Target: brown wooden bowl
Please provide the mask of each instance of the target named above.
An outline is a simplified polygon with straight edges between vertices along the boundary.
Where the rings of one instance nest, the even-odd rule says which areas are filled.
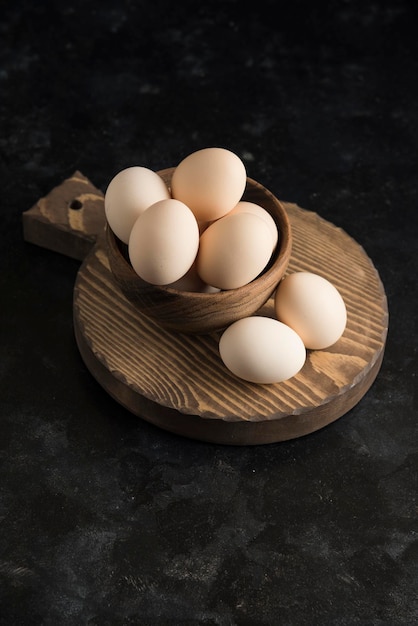
[[[129,261],[127,246],[116,237],[108,225],[106,225],[106,242],[110,267],[118,285],[125,296],[141,312],[151,318],[164,328],[178,332],[204,334],[223,329],[234,321],[253,314],[267,302],[286,271],[290,259],[292,244],[291,226],[284,206],[269,190],[251,178],[247,178],[246,188],[242,199],[260,205],[271,214],[278,228],[279,238],[276,248],[266,268],[256,279],[239,288],[212,293],[181,291],[171,287],[151,285],[140,278],[133,269]],[[169,168],[158,172],[169,188],[174,168]]]

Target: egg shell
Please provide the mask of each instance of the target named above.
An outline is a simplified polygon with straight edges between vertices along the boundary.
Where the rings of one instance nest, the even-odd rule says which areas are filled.
[[[216,293],[220,291],[219,289],[211,287],[202,281],[197,272],[195,261],[189,270],[188,270],[186,274],[176,281],[166,286],[181,291],[197,292],[206,293]]]
[[[132,166],[118,172],[110,182],[106,190],[104,199],[105,213],[109,226],[117,237],[127,245],[132,227],[140,214],[157,201],[170,198],[170,193],[165,183],[157,173],[147,168],[140,166]]]
[[[250,282],[258,276],[266,266],[272,254],[270,230],[264,220],[254,214],[242,212],[232,215],[228,215],[212,223],[201,235],[199,250],[196,261],[198,274],[205,283],[224,290],[238,288]]]
[[[212,221],[221,217],[234,208],[243,195],[246,185],[246,169],[244,163],[236,154],[229,150],[217,147],[210,147],[193,152],[182,160],[175,169],[171,181],[171,189],[172,197],[180,200],[190,207],[199,222]]]
[[[270,230],[271,235],[272,239],[272,250],[273,252],[278,242],[278,235],[279,237],[278,229],[276,223],[270,213],[265,209],[259,205],[248,201],[241,201],[230,211],[229,215],[241,212],[247,212],[252,213],[260,217],[265,220]]]
[[[261,316],[251,316],[239,320],[230,325],[222,334],[219,343],[219,352],[224,365],[236,376],[247,381],[260,384],[269,384],[282,382],[296,375],[304,365],[306,358],[306,350],[301,338],[291,328],[275,319]]]
[[[347,315],[345,303],[341,295],[335,286],[325,278],[317,274],[309,272],[295,272],[282,279],[277,288],[274,299],[274,303],[277,319],[290,326],[299,334],[307,349],[319,350],[327,348],[337,342],[344,332],[347,321]]]
[[[143,280],[156,285],[165,285],[178,280],[187,273],[195,261],[199,243],[199,231],[197,222],[191,210],[183,203],[174,199],[167,199],[156,202],[152,205],[138,217],[134,224],[129,238],[128,249],[130,261],[134,270]]]

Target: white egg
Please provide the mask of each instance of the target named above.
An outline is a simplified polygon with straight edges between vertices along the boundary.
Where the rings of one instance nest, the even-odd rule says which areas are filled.
[[[295,376],[302,368],[306,359],[306,352],[305,347],[301,339],[293,329],[275,319],[255,315],[238,320],[229,326],[222,334],[219,343],[219,352],[224,365],[236,376],[250,382],[261,384],[268,384],[281,382]]]
[[[192,267],[188,271],[186,274],[176,281],[166,286],[173,288],[180,291],[199,292],[204,293],[216,293],[220,291],[218,288],[211,287],[202,281],[197,272],[196,263],[193,263]]]
[[[232,209],[242,197],[246,186],[246,168],[240,158],[235,153],[223,148],[211,147],[199,150],[190,154],[181,161],[174,170],[171,182],[171,190],[173,198],[179,199],[191,208],[199,222],[211,221],[220,218]]]
[[[274,250],[278,242],[278,229],[276,223],[270,213],[263,207],[259,205],[252,202],[245,201],[241,201],[230,211],[229,215],[242,212],[252,213],[260,217],[265,221],[269,228],[271,234],[272,240],[272,250]]]
[[[196,263],[198,274],[204,282],[220,289],[232,289],[240,287],[248,283],[257,277],[266,266],[272,254],[271,237],[270,231],[265,221],[254,214],[243,212],[223,217],[212,223],[203,233],[200,238],[200,245]]]
[[[347,315],[345,303],[340,293],[332,283],[320,275],[309,272],[293,272],[281,280],[276,291],[274,301],[277,319],[288,325],[298,333],[307,349],[323,349],[331,346],[341,337],[345,329],[347,321]]]
[[[157,201],[170,198],[170,192],[161,177],[155,172],[147,168],[139,166],[132,166],[120,171],[110,182],[105,193],[104,202],[107,221],[114,234],[124,243],[128,243],[130,232],[136,220],[146,209]]]
[[[189,271],[195,260],[199,244],[199,231],[197,222],[191,210],[183,203],[174,199],[167,199],[156,202],[139,216],[133,226],[129,239],[128,248],[129,258],[135,272],[144,280],[155,285],[166,285],[177,281]]]

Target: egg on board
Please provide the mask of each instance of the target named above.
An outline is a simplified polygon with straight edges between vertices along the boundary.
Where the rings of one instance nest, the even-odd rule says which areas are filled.
[[[246,185],[246,168],[241,159],[234,153],[227,149],[216,147],[209,147],[191,153],[178,164],[173,173],[171,183],[171,191],[172,197],[180,200],[190,207],[199,222],[206,222],[218,219],[233,209],[243,195]]]
[[[325,278],[317,274],[309,272],[294,272],[284,277],[277,287],[274,299],[274,303],[277,319],[288,325],[298,333],[307,349],[324,349],[334,344],[342,335],[345,329],[347,321],[347,315],[345,303],[341,295],[335,286]]]
[[[305,347],[301,339],[293,329],[275,319],[256,315],[241,319],[231,324],[222,334],[219,343],[219,352],[224,365],[236,376],[247,381],[260,384],[269,384],[282,382],[296,375],[304,365],[306,358],[306,352]]]
[[[258,276],[266,266],[272,254],[272,247],[270,229],[264,220],[254,214],[242,212],[232,215],[227,215],[212,223],[203,233],[200,238],[200,244],[196,261],[197,271],[202,280],[206,283],[223,290],[238,288],[250,282]]]
[[[276,223],[270,213],[263,207],[255,203],[247,201],[240,201],[230,212],[229,214],[234,214],[240,212],[249,212],[259,216],[260,217],[265,220],[270,230],[272,238],[272,251],[274,250],[278,242],[278,235],[279,237],[278,229]]]
[[[195,260],[199,244],[199,230],[197,222],[191,210],[183,203],[174,199],[165,199],[157,202],[152,205],[138,217],[132,228],[128,244],[129,259],[134,270],[143,280],[155,285],[166,285],[178,280],[188,272]]]
[[[157,201],[170,198],[170,193],[165,183],[157,173],[145,167],[139,166],[133,166],[122,170],[113,177],[106,190],[104,199],[105,213],[108,224],[115,235],[124,243],[128,243],[130,233],[134,223],[141,213]]]

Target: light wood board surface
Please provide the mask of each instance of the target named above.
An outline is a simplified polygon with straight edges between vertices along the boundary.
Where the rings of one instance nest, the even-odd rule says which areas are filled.
[[[284,201],[292,227],[293,247],[288,272],[307,270],[322,275],[337,287],[345,301],[348,315],[346,330],[340,340],[327,350],[308,351],[305,366],[290,380],[270,385],[257,385],[238,379],[225,368],[218,353],[219,332],[201,336],[187,335],[164,330],[133,307],[119,289],[110,270],[102,231],[104,223],[103,195],[79,171],[75,173],[23,215],[24,235],[26,240],[83,260],[78,273],[74,290],[74,331],[80,354],[91,373],[110,395],[134,414],[172,432],[199,440],[232,445],[255,445],[287,440],[314,432],[344,415],[359,402],[375,380],[383,358],[388,326],[388,313],[386,295],[376,268],[362,247],[344,231],[316,214]],[[273,298],[256,313],[274,317]],[[71,238],[85,243],[74,243],[75,253],[71,254]],[[66,243],[60,251],[60,240]],[[61,231],[58,238],[52,233]]]

